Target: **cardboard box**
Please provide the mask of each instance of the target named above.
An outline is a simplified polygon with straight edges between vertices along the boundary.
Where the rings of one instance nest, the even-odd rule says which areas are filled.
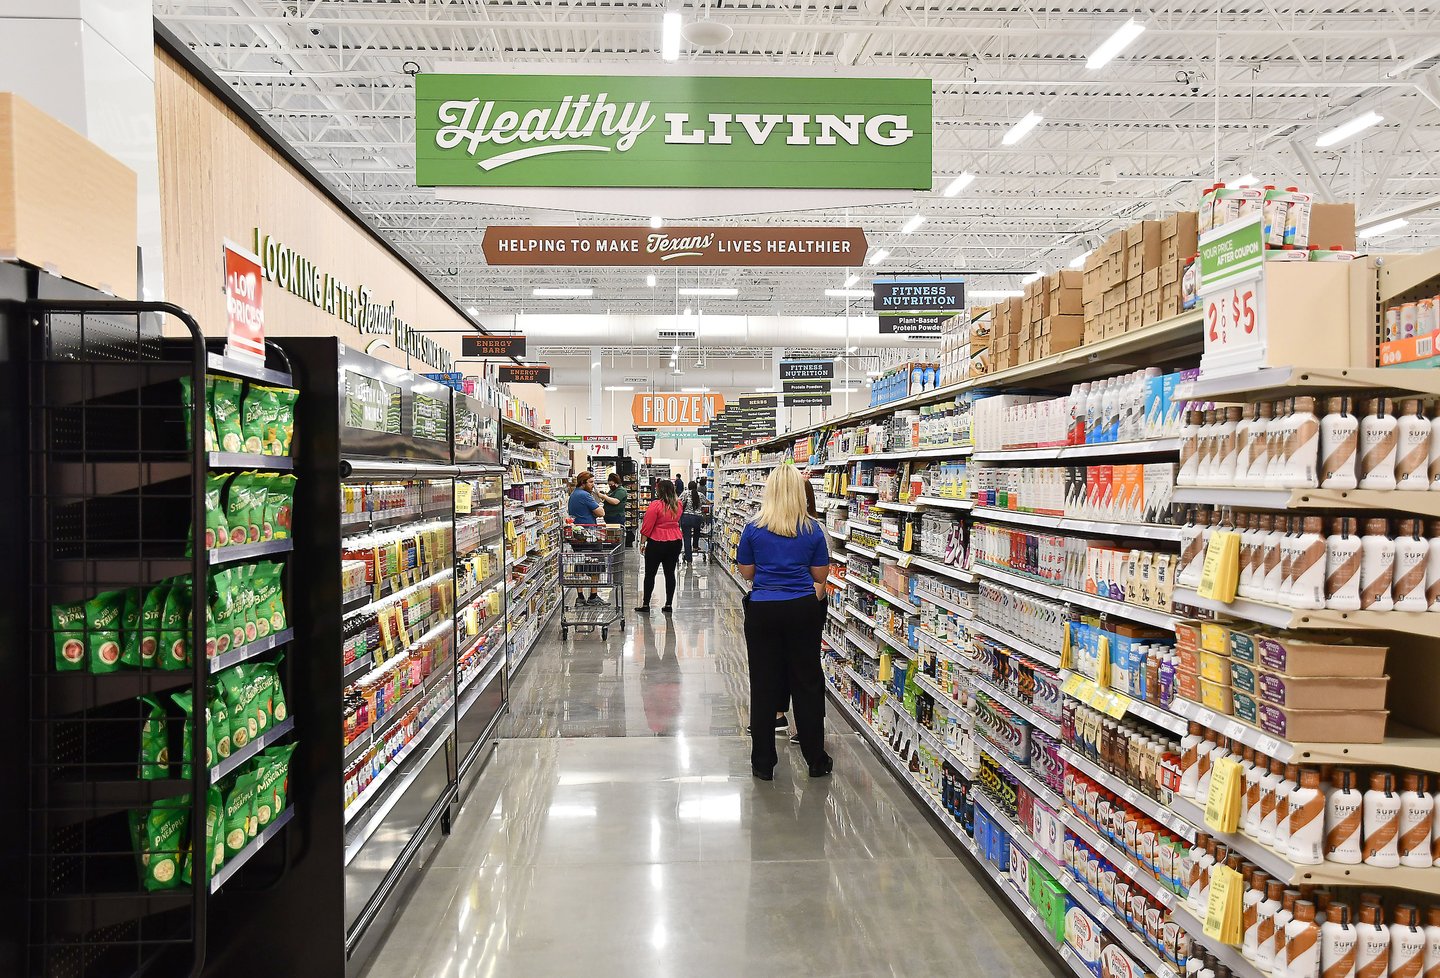
[[[1157,267],[1144,272],[1141,278],[1141,289],[1142,295],[1158,291],[1160,284],[1159,278],[1161,270]]]
[[[1294,677],[1261,669],[1256,678],[1256,693],[1262,702],[1295,709],[1336,709],[1343,708],[1364,711],[1383,710],[1389,677],[1356,678],[1338,677]]]
[[[1184,211],[1168,215],[1161,220],[1161,235],[1167,249],[1173,248],[1182,260],[1198,252],[1198,213],[1194,211]]]
[[[1299,710],[1262,702],[1257,704],[1257,728],[1279,738],[1295,742],[1376,744],[1383,741],[1388,711],[1365,712],[1353,710]]]
[[[1309,228],[1309,244],[1317,245],[1322,252],[1338,245],[1343,250],[1356,251],[1356,226],[1355,207],[1354,203],[1330,204],[1316,202],[1311,205]]]
[[[1075,315],[1056,315],[1047,320],[1051,349],[1056,352],[1072,349],[1082,344],[1085,336],[1085,321],[1083,316]]]
[[[1349,645],[1330,642],[1308,641],[1301,637],[1262,633],[1255,635],[1258,665],[1265,670],[1293,677],[1335,676],[1354,678],[1375,678],[1383,675],[1387,647]]]

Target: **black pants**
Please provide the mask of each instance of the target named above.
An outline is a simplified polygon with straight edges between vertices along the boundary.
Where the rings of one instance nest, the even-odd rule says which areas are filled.
[[[820,659],[820,641],[826,614],[826,603],[811,596],[782,601],[754,601],[748,596],[744,599],[745,627],[751,687],[752,766],[762,771],[770,771],[777,762],[773,716],[782,708],[788,696],[792,704],[802,752],[811,767],[822,765],[829,758],[824,748],[824,682]]]
[[[698,549],[701,531],[703,526],[703,519],[687,513],[681,519],[682,540],[684,545],[684,559],[688,562],[692,560],[693,550]]]
[[[644,590],[642,604],[648,607],[653,592],[657,571],[663,565],[665,574],[666,588],[665,606],[671,605],[675,589],[676,569],[682,543],[680,540],[666,541],[647,540],[644,554],[645,562]]]

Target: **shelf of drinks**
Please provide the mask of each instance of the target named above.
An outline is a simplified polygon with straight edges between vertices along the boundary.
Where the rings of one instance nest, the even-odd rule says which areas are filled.
[[[502,612],[486,619],[481,623],[475,635],[460,639],[457,630],[457,640],[464,642],[458,647],[456,656],[457,661],[462,660],[476,645],[487,637],[496,627],[504,624],[507,616]]]
[[[375,720],[351,742],[343,746],[343,760],[347,767],[370,746],[383,738],[395,721],[429,693],[434,691],[448,682],[453,682],[453,661],[447,653],[444,659],[421,684],[410,690],[381,717]]]
[[[1060,739],[1062,735],[1060,722],[1035,711],[1032,707],[1008,691],[977,675],[971,675],[977,691],[996,700],[1031,726],[1042,731],[1053,738]]]
[[[346,612],[366,609],[399,600],[415,590],[432,584],[439,578],[453,574],[453,566],[447,562],[445,566],[431,572],[426,577],[409,584],[403,583],[403,579],[387,578],[381,582],[378,595],[370,596],[368,601],[356,607],[345,607]]]
[[[827,601],[827,614],[838,621],[843,623],[846,618],[846,611],[844,606],[832,601]]]
[[[878,598],[903,609],[912,614],[918,614],[920,609],[905,599],[900,597],[887,589],[854,575],[846,577],[847,584],[853,585],[869,592]]]
[[[976,574],[982,578],[1054,599],[1063,602],[1067,602],[1172,631],[1181,616],[1151,608],[1113,600],[997,568],[976,561],[974,568]],[[1179,589],[1174,600],[1180,602]]]
[[[1001,746],[982,733],[977,738],[979,749],[983,751],[1027,788],[1040,801],[1056,812],[1065,805],[1063,798],[1035,775],[1028,766],[1009,756]]]
[[[918,569],[940,574],[965,583],[973,583],[975,579],[973,572],[960,567],[914,553],[906,553],[882,543],[876,549],[876,553],[892,558],[909,568]]]
[[[231,753],[210,769],[209,778],[211,784],[216,784],[243,765],[266,747],[278,742],[293,731],[295,723],[293,716],[275,724],[266,733],[259,734],[242,747],[232,749]]]
[[[357,857],[393,808],[405,795],[419,772],[423,770],[436,752],[444,749],[454,728],[454,713],[447,708],[435,712],[422,728],[344,809],[343,820],[346,827],[344,862],[347,866]],[[369,815],[352,830],[348,827],[365,811]],[[420,763],[407,763],[418,754]]]
[[[1303,488],[1277,489],[1246,487],[1176,487],[1172,492],[1172,502],[1183,504],[1200,504],[1241,509],[1285,510],[1322,509],[1401,512],[1426,517],[1440,517],[1440,492],[1384,490]]]
[[[429,627],[420,637],[413,640],[402,650],[396,652],[385,662],[373,668],[359,677],[356,682],[373,682],[403,666],[407,660],[406,652],[423,644],[437,637],[449,628],[453,628],[454,624],[453,618],[448,615]],[[438,609],[426,618],[437,617],[440,613]]]
[[[876,628],[875,622],[870,616],[860,611],[856,606],[846,604],[846,612],[849,617],[864,624],[872,631]]]
[[[526,639],[522,650],[509,665],[508,678],[513,680],[521,667],[541,638],[553,618],[560,608],[560,603],[556,602],[546,611],[542,612],[539,623],[534,630]]]
[[[972,714],[963,706],[942,689],[931,677],[926,676],[922,673],[916,673],[917,685],[924,689],[935,701],[938,708],[955,718],[967,721],[971,718]]]
[[[1223,943],[1204,934],[1204,923],[1190,912],[1184,900],[1178,900],[1171,913],[1173,921],[1196,942],[1203,945],[1205,951],[1213,955],[1217,962],[1229,968],[1233,978],[1282,978],[1279,972],[1266,972],[1259,969],[1255,964],[1244,957],[1238,948]]]
[[[972,660],[961,650],[923,628],[916,628],[917,641],[924,647],[930,648],[938,657],[957,664],[969,666]]]
[[[847,456],[842,463],[825,463],[828,464],[844,464],[858,462],[883,461],[906,461],[914,459],[931,459],[970,456],[974,447],[967,445],[904,448],[875,453],[857,453]],[[834,423],[838,426],[843,426],[844,418]]]
[[[481,583],[477,585],[456,601],[456,608],[462,608],[466,607],[482,596],[489,590],[504,581],[505,574],[503,570],[497,572]]]
[[[976,616],[971,618],[967,625],[970,630],[983,635],[1054,669],[1060,669],[1061,660],[1058,652],[1052,652],[1041,648],[1028,641],[1016,637]]]
[[[1130,956],[1155,978],[1179,978],[1176,970],[1161,958],[1148,943],[1106,907],[1086,888],[1085,884],[1062,866],[1052,875],[1083,910],[1122,945]]]
[[[1081,839],[1099,855],[1106,859],[1148,893],[1167,909],[1172,909],[1178,901],[1176,894],[1163,884],[1105,836],[1093,827],[1070,806],[1065,806],[1059,812],[1061,820],[1070,831]]]
[[[879,659],[879,651],[873,640],[873,632],[868,635],[847,627],[845,634],[848,641],[863,652],[870,658]],[[846,610],[851,617],[857,616],[852,608]]]
[[[342,665],[342,678],[348,685],[355,676],[373,667],[373,653],[368,652],[364,655],[360,656],[348,663]]]
[[[502,418],[502,424],[506,428],[536,442],[549,441],[553,439],[552,435],[532,427],[516,419],[510,418]]]
[[[879,685],[865,678],[852,667],[847,665],[844,669],[846,675],[869,695],[878,700],[886,695]]]
[[[453,515],[449,507],[408,512],[387,514],[377,519],[366,518],[374,514],[344,514],[341,523],[342,537],[356,536],[378,530],[413,524],[420,525],[445,522]]]
[[[1168,708],[1146,702],[1119,691],[1100,688],[1089,678],[1067,669],[1061,669],[1059,675],[1063,685],[1073,677],[1115,701],[1118,707],[1123,708],[1122,714],[1134,714],[1179,736],[1184,736],[1188,730],[1186,717],[1176,706],[1184,701],[1177,696]],[[1088,702],[1085,695],[1076,695],[1071,697]]]
[[[1179,438],[1158,438],[1124,442],[1096,443],[1090,444],[977,451],[971,456],[974,461],[998,462],[1015,461],[1060,461],[1098,457],[1104,459],[1174,453],[1179,451]]]
[[[1025,512],[997,507],[976,505],[972,511],[972,518],[1052,529],[1061,532],[1085,533],[1172,542],[1179,542],[1183,527],[1170,525],[1143,523],[1103,521]]]
[[[233,856],[229,857],[208,883],[209,893],[215,894],[232,878],[294,818],[294,805],[291,804],[278,813],[266,827],[258,831],[255,837]]]
[[[287,644],[294,639],[294,629],[287,628],[244,645],[239,648],[210,658],[208,665],[209,671],[213,674]]]
[[[922,588],[917,588],[914,595],[923,609],[928,603],[968,620],[972,618],[971,610],[946,598]]]
[[[1060,871],[1060,867],[1048,853],[1044,852],[1028,834],[1021,830],[1017,823],[1005,812],[1003,808],[982,789],[973,787],[970,795],[976,806],[984,810],[999,826],[1009,838],[1028,856],[1042,863],[1049,872],[1056,873]]]
[[[1363,367],[1350,368],[1289,366],[1250,369],[1218,376],[1212,374],[1178,384],[1172,396],[1177,400],[1224,401],[1262,401],[1313,393],[1334,393],[1348,391],[1371,393],[1390,391],[1429,395],[1440,394],[1440,370]]]
[[[908,513],[915,513],[920,511],[920,506],[888,501],[879,501],[875,503],[875,508],[885,511],[890,511]]]
[[[846,546],[849,551],[874,559],[878,556],[875,550],[853,542],[847,542]]]
[[[1288,884],[1294,882],[1320,882],[1316,880],[1297,878],[1297,868],[1288,858],[1269,847],[1239,832],[1230,833],[1217,830],[1207,825],[1203,808],[1186,798],[1178,795],[1171,798],[1170,806],[1177,815],[1206,832],[1210,837],[1228,846],[1231,852],[1237,852],[1269,874],[1271,878]],[[1402,885],[1391,878],[1377,885],[1396,886]],[[1398,871],[1392,869],[1375,871],[1388,874]],[[1322,867],[1305,866],[1303,870],[1314,870]],[[1430,871],[1440,875],[1440,870]],[[1321,864],[1325,866],[1341,864]],[[1360,868],[1346,866],[1341,868]]]
[[[1148,795],[1107,771],[1101,766],[1066,743],[1060,747],[1061,756],[1067,765],[1107,788],[1133,807],[1142,811],[1188,842],[1194,842],[1196,826],[1163,802]]]
[[[472,704],[476,695],[490,685],[494,678],[504,666],[505,658],[498,644],[489,654],[483,662],[471,668],[458,687],[457,697],[463,697],[457,710],[457,718],[463,718]]]
[[[916,505],[929,508],[944,508],[960,510],[970,510],[973,506],[973,500],[925,495],[914,497]]]
[[[1195,589],[1176,586],[1173,595],[1174,604],[1204,609],[1280,629],[1360,629],[1389,631],[1440,640],[1440,613],[1391,611],[1339,611],[1328,609],[1302,610],[1238,598],[1229,603],[1200,597]]]

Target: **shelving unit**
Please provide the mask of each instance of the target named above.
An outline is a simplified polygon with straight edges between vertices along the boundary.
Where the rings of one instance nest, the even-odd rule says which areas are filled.
[[[505,639],[507,682],[513,680],[560,604],[559,557],[569,466],[569,452],[549,435],[504,422],[505,443],[501,451],[508,470],[504,517],[504,542],[509,579],[507,587],[507,634]],[[627,507],[632,514],[637,504]],[[526,506],[527,497],[534,505]]]

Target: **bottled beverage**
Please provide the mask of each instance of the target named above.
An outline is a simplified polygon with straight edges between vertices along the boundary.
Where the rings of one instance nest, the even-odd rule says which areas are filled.
[[[1401,801],[1399,794],[1395,792],[1393,775],[1388,772],[1375,772],[1371,774],[1370,789],[1364,795],[1362,832],[1363,862],[1369,865],[1388,868],[1399,866],[1398,841]]]
[[[1210,476],[1212,485],[1221,486],[1233,486],[1235,482],[1238,446],[1237,435],[1238,427],[1243,411],[1238,407],[1229,407],[1222,410],[1216,424],[1215,439],[1216,448]]]
[[[1261,780],[1261,818],[1257,838],[1263,844],[1272,846],[1275,836],[1275,825],[1276,793],[1284,774],[1284,764],[1278,760],[1272,759],[1269,764],[1268,770]]]
[[[1429,553],[1429,545],[1421,533],[1421,521],[1417,519],[1403,519],[1398,522],[1394,546],[1393,586],[1392,590],[1394,611],[1426,611],[1429,607],[1426,591],[1426,577]]]
[[[1387,534],[1387,521],[1383,518],[1368,518],[1365,523],[1365,534],[1361,539],[1360,594],[1361,609],[1377,611],[1389,611],[1393,608],[1392,590],[1394,559],[1394,546]]]
[[[1284,775],[1276,789],[1276,801],[1274,847],[1279,853],[1288,853],[1290,841],[1290,822],[1291,796],[1298,786],[1299,770],[1298,765],[1286,764],[1284,770]]]
[[[1430,485],[1429,470],[1429,446],[1432,434],[1430,421],[1424,414],[1421,401],[1417,398],[1402,400],[1396,426],[1397,447],[1395,469],[1395,489],[1402,491],[1427,491]]]
[[[1283,472],[1282,488],[1312,488],[1318,486],[1319,444],[1320,421],[1315,414],[1315,401],[1313,397],[1301,396],[1293,399],[1292,413],[1286,427],[1286,447],[1287,457]]]
[[[1257,403],[1250,406],[1249,414],[1245,414],[1237,424],[1236,433],[1236,463],[1233,484],[1237,486],[1249,486],[1249,469],[1252,457],[1253,432],[1256,424],[1259,419],[1260,405]]]
[[[1327,548],[1326,539],[1322,537],[1323,519],[1318,516],[1305,516],[1301,522],[1301,532],[1294,546],[1294,564],[1288,604],[1294,609],[1319,609],[1325,607],[1326,601],[1325,587],[1326,578]],[[1418,579],[1420,587],[1417,592],[1423,601],[1423,563],[1422,572]],[[1421,545],[1422,557],[1425,551],[1423,539]]]
[[[1391,414],[1391,402],[1386,398],[1376,398],[1369,403],[1365,417],[1361,419],[1359,433],[1358,487],[1362,489],[1379,489],[1386,490],[1395,488],[1395,467],[1397,451],[1397,421]]]
[[[1385,927],[1383,911],[1378,904],[1362,902],[1359,911],[1359,922],[1357,928],[1356,978],[1384,978],[1388,970],[1390,946],[1390,931]]]
[[[1363,808],[1363,795],[1357,788],[1355,771],[1341,767],[1334,772],[1335,786],[1327,796],[1325,860],[1352,865],[1361,863],[1361,851]]]
[[[1351,921],[1351,911],[1349,905],[1332,903],[1328,908],[1325,922],[1321,927],[1320,950],[1321,978],[1354,978],[1356,965],[1356,947],[1358,935]]]
[[[1440,611],[1440,520],[1430,520],[1427,529],[1426,592],[1428,610],[1433,612]]]
[[[1390,928],[1389,978],[1420,978],[1425,954],[1426,934],[1421,926],[1418,908],[1413,905],[1402,904],[1395,907],[1395,918]]]
[[[1198,440],[1198,461],[1197,484],[1201,486],[1211,486],[1215,484],[1213,478],[1216,448],[1217,412],[1213,409],[1203,411]]]
[[[1276,917],[1281,910],[1285,887],[1284,882],[1277,880],[1269,880],[1266,885],[1265,899],[1257,906],[1257,938],[1254,962],[1261,970],[1271,971],[1275,961],[1275,939]]]
[[[1426,936],[1422,975],[1426,978],[1440,978],[1440,907],[1432,906],[1426,909],[1424,931]]]
[[[1422,867],[1431,865],[1432,827],[1434,812],[1434,800],[1427,790],[1428,786],[1425,776],[1412,772],[1403,774],[1400,782],[1402,786],[1398,846],[1400,865]]]
[[[1267,485],[1268,470],[1270,465],[1272,433],[1275,429],[1274,408],[1269,402],[1258,405],[1258,416],[1251,426],[1248,469],[1244,485],[1251,487],[1263,487]]]
[[[1320,779],[1318,771],[1311,769],[1301,769],[1299,785],[1290,797],[1289,810],[1289,835],[1288,850],[1291,861],[1303,865],[1320,864],[1324,859],[1325,800],[1319,790]]]
[[[1269,771],[1269,760],[1257,752],[1254,758],[1254,763],[1245,773],[1244,815],[1242,825],[1242,832],[1252,838],[1259,838],[1261,811],[1262,779]]]
[[[1242,901],[1242,937],[1241,952],[1246,959],[1253,961],[1257,953],[1258,929],[1258,908],[1264,897],[1264,888],[1269,879],[1268,873],[1247,867],[1242,874],[1244,889]]]
[[[1285,889],[1282,898],[1281,908],[1275,915],[1274,921],[1273,960],[1272,970],[1279,975],[1286,975],[1287,959],[1288,925],[1293,921],[1295,905],[1300,895],[1296,889]]]
[[[1182,797],[1194,799],[1196,786],[1199,778],[1198,755],[1200,746],[1204,741],[1202,725],[1194,721],[1189,721],[1187,731],[1181,742],[1181,766],[1182,772],[1179,790]]]
[[[1354,415],[1351,399],[1347,397],[1331,397],[1328,401],[1328,412],[1321,422],[1320,439],[1320,489],[1354,489],[1357,484],[1356,466],[1357,460],[1359,419]]]
[[[1288,460],[1288,443],[1292,428],[1291,401],[1287,399],[1277,402],[1274,409],[1274,417],[1268,429],[1266,474],[1263,483],[1263,487],[1278,488],[1284,485]]]
[[[1357,521],[1351,517],[1338,517],[1332,523],[1332,531],[1326,542],[1326,608],[1344,611],[1354,611],[1360,608],[1361,539],[1357,534]],[[1437,560],[1437,570],[1440,570],[1440,560]]]
[[[1286,527],[1285,518],[1277,515],[1272,517],[1270,526],[1261,544],[1261,554],[1264,573],[1263,579],[1258,582],[1262,593],[1270,595],[1279,595],[1282,582],[1282,545],[1285,535]]]
[[[1315,920],[1316,912],[1315,905],[1311,900],[1296,900],[1292,919],[1287,925],[1285,978],[1320,978],[1320,929]]]

